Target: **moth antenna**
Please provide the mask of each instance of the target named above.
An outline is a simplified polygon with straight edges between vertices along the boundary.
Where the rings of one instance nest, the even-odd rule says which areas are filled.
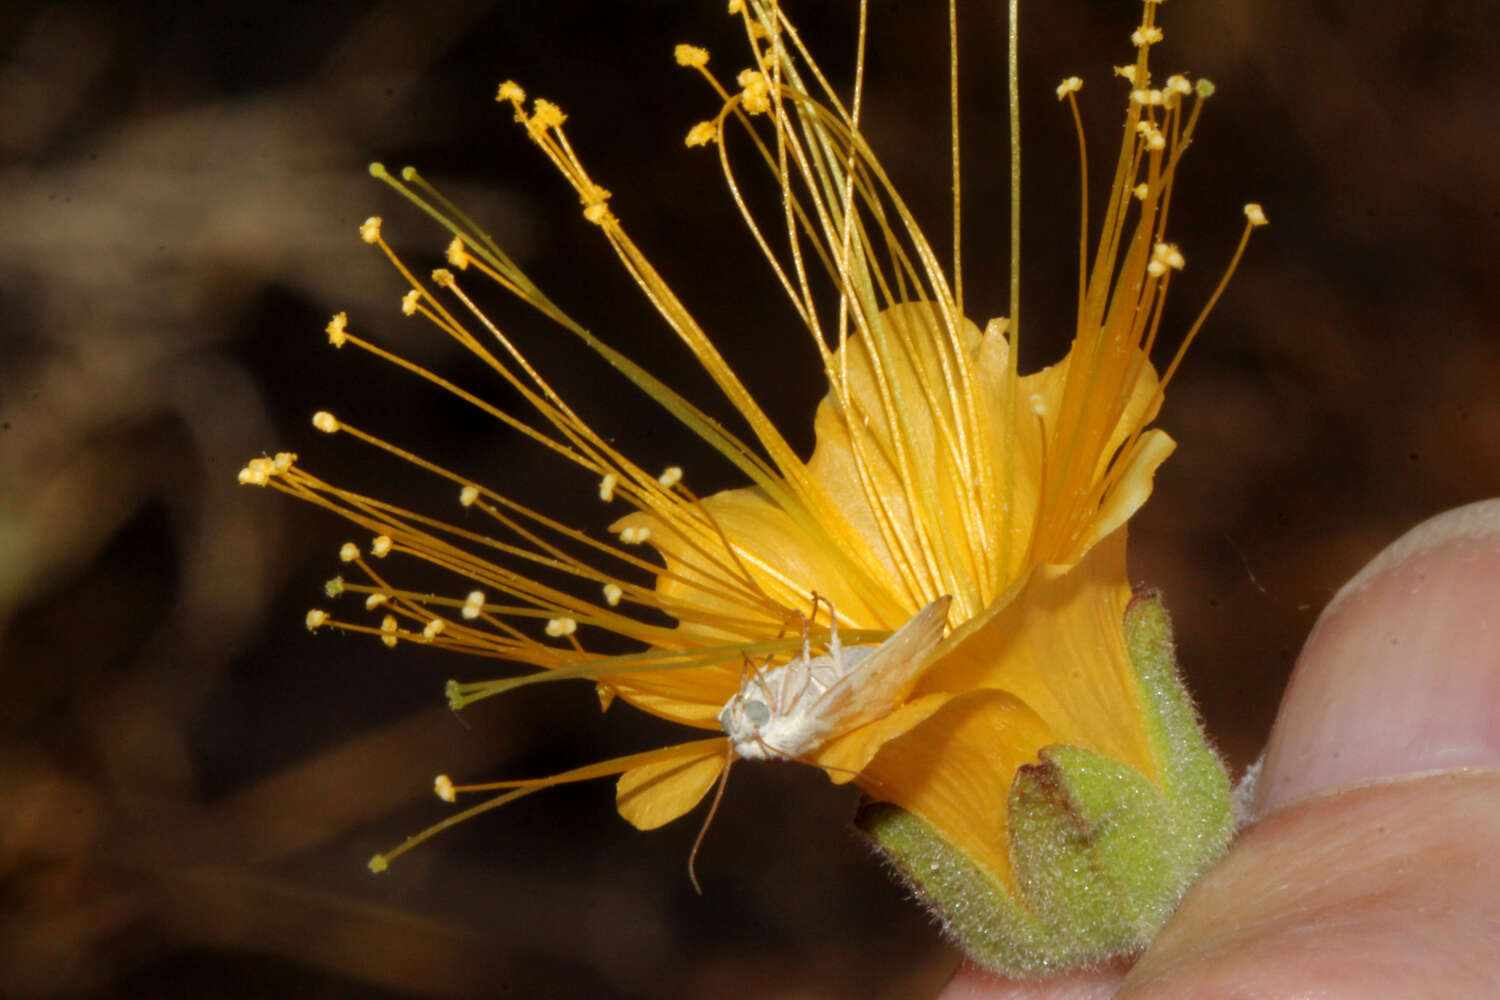
[[[695,861],[706,836],[707,831],[719,808],[732,764],[736,758],[733,749],[733,744],[726,740],[726,758],[708,814],[695,839],[690,851],[687,867],[690,880],[697,894],[701,896],[703,892],[695,870]]]

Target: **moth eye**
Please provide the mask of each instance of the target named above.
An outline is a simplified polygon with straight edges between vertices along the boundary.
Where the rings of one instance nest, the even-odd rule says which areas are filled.
[[[744,715],[753,726],[762,726],[768,722],[771,714],[767,705],[760,701],[752,700],[745,702],[743,710]]]

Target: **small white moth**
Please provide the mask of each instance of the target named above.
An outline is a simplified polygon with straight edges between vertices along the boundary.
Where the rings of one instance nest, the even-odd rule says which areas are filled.
[[[837,736],[889,714],[907,692],[923,666],[927,653],[941,640],[951,599],[947,595],[930,603],[879,646],[841,646],[831,602],[814,597],[814,614],[819,600],[829,604],[831,634],[827,653],[813,658],[806,628],[799,656],[765,673],[752,669],[718,716],[736,757],[752,760],[798,759]]]

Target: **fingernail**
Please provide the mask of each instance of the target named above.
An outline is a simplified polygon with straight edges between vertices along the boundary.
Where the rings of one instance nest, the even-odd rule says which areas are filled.
[[[1320,617],[1294,669],[1270,740],[1256,796],[1255,814],[1346,784],[1425,771],[1469,767],[1500,767],[1500,502],[1497,498],[1449,511],[1417,526],[1386,549],[1339,591]]]

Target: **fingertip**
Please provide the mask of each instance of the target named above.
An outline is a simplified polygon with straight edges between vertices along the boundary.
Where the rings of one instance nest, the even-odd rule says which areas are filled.
[[[1346,784],[1419,772],[1466,767],[1500,767],[1500,502],[1497,498],[1449,511],[1417,526],[1387,548],[1340,590],[1320,617],[1294,669],[1266,753],[1264,769],[1256,790],[1255,814],[1262,815],[1285,804]]]

